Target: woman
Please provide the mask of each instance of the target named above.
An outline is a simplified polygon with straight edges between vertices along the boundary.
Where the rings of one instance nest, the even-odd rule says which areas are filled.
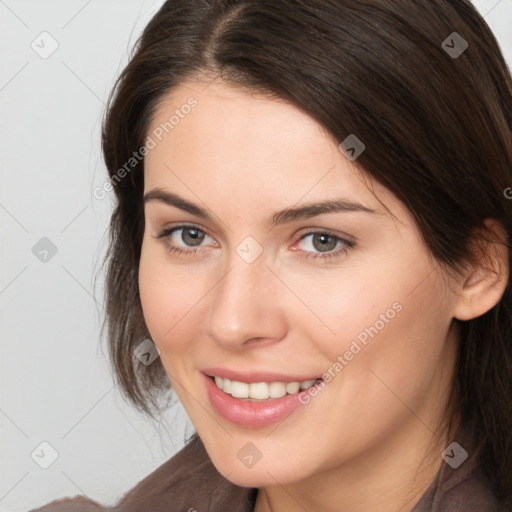
[[[111,95],[103,129],[103,152],[118,203],[112,216],[106,285],[108,338],[113,365],[121,388],[139,409],[155,415],[161,397],[173,388],[198,432],[182,451],[131,490],[112,510],[273,512],[316,511],[512,511],[512,293],[509,285],[512,167],[512,80],[493,34],[468,1],[330,0],[309,3],[302,0],[168,0],[151,20]],[[54,503],[40,510],[95,510],[99,507],[84,499]]]

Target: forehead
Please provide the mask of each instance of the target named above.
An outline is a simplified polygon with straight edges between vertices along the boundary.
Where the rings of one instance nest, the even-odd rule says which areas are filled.
[[[278,211],[279,206],[343,196],[374,209],[383,207],[367,187],[368,175],[362,180],[360,170],[339,151],[337,142],[317,121],[286,101],[248,93],[223,83],[188,82],[177,87],[164,97],[155,112],[147,134],[155,140],[155,146],[145,157],[145,192],[155,187],[181,190],[187,197],[192,198],[191,192],[199,197],[214,197],[224,201],[228,200],[236,207],[268,207],[272,202]],[[377,185],[375,189],[383,203],[393,199],[385,188]]]
[[[177,140],[183,138],[195,137],[203,143],[214,140],[218,143],[231,142],[231,151],[225,157],[235,155],[234,150],[240,148],[260,152],[264,150],[281,148],[280,154],[292,148],[296,154],[300,148],[311,153],[317,151],[330,154],[336,143],[316,121],[293,105],[283,99],[271,98],[262,94],[250,93],[223,82],[214,82],[206,85],[202,82],[187,82],[176,87],[163,98],[156,109],[150,124],[150,132],[161,129],[163,138]]]

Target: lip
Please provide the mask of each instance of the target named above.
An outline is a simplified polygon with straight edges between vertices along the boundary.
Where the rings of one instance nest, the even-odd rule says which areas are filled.
[[[262,372],[254,371],[243,373],[228,369],[214,367],[212,368],[207,368],[200,371],[211,378],[216,376],[232,380],[246,383],[273,382],[303,382],[303,381],[320,379],[320,376],[306,376],[286,375],[277,373],[267,372],[266,371]]]
[[[242,399],[232,397],[218,388],[213,378],[203,373],[202,376],[205,382],[206,387],[210,402],[215,410],[225,419],[235,424],[247,427],[258,428],[268,426],[283,420],[296,409],[304,405],[298,399],[300,394],[308,391],[301,391],[292,395],[286,395],[280,398],[270,399],[268,401],[254,402],[246,401]]]

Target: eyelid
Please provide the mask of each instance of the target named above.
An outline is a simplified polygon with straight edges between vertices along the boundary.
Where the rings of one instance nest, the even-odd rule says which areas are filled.
[[[358,242],[358,238],[352,235],[349,235],[345,233],[332,230],[328,228],[304,228],[299,231],[304,231],[304,235],[299,235],[301,241],[305,236],[312,234],[327,234],[336,238],[339,238],[355,244]]]
[[[157,229],[158,233],[155,237],[157,239],[164,238],[168,236],[181,229],[185,229],[189,228],[192,229],[196,229],[204,233],[215,241],[215,238],[210,234],[208,229],[199,224],[195,223],[185,223],[181,222],[174,225],[166,225],[165,227]]]

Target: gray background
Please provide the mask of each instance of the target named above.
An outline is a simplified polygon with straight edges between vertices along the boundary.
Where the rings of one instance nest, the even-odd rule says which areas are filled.
[[[94,290],[94,277],[105,248],[105,235],[112,204],[112,191],[101,201],[92,192],[106,182],[106,171],[100,156],[99,129],[105,99],[116,77],[127,61],[129,50],[147,22],[160,6],[163,0],[0,0],[0,224],[1,228],[0,303],[0,443],[0,512],[26,511],[60,497],[84,494],[106,505],[112,503],[183,446],[185,437],[193,431],[179,403],[168,411],[159,423],[150,422],[127,405],[114,387],[104,345],[99,343],[100,319],[103,311],[101,278]],[[475,3],[497,35],[508,62],[512,63],[512,0],[479,0]],[[52,449],[59,455],[47,469],[40,467],[52,462]],[[47,55],[57,43],[57,50]]]

